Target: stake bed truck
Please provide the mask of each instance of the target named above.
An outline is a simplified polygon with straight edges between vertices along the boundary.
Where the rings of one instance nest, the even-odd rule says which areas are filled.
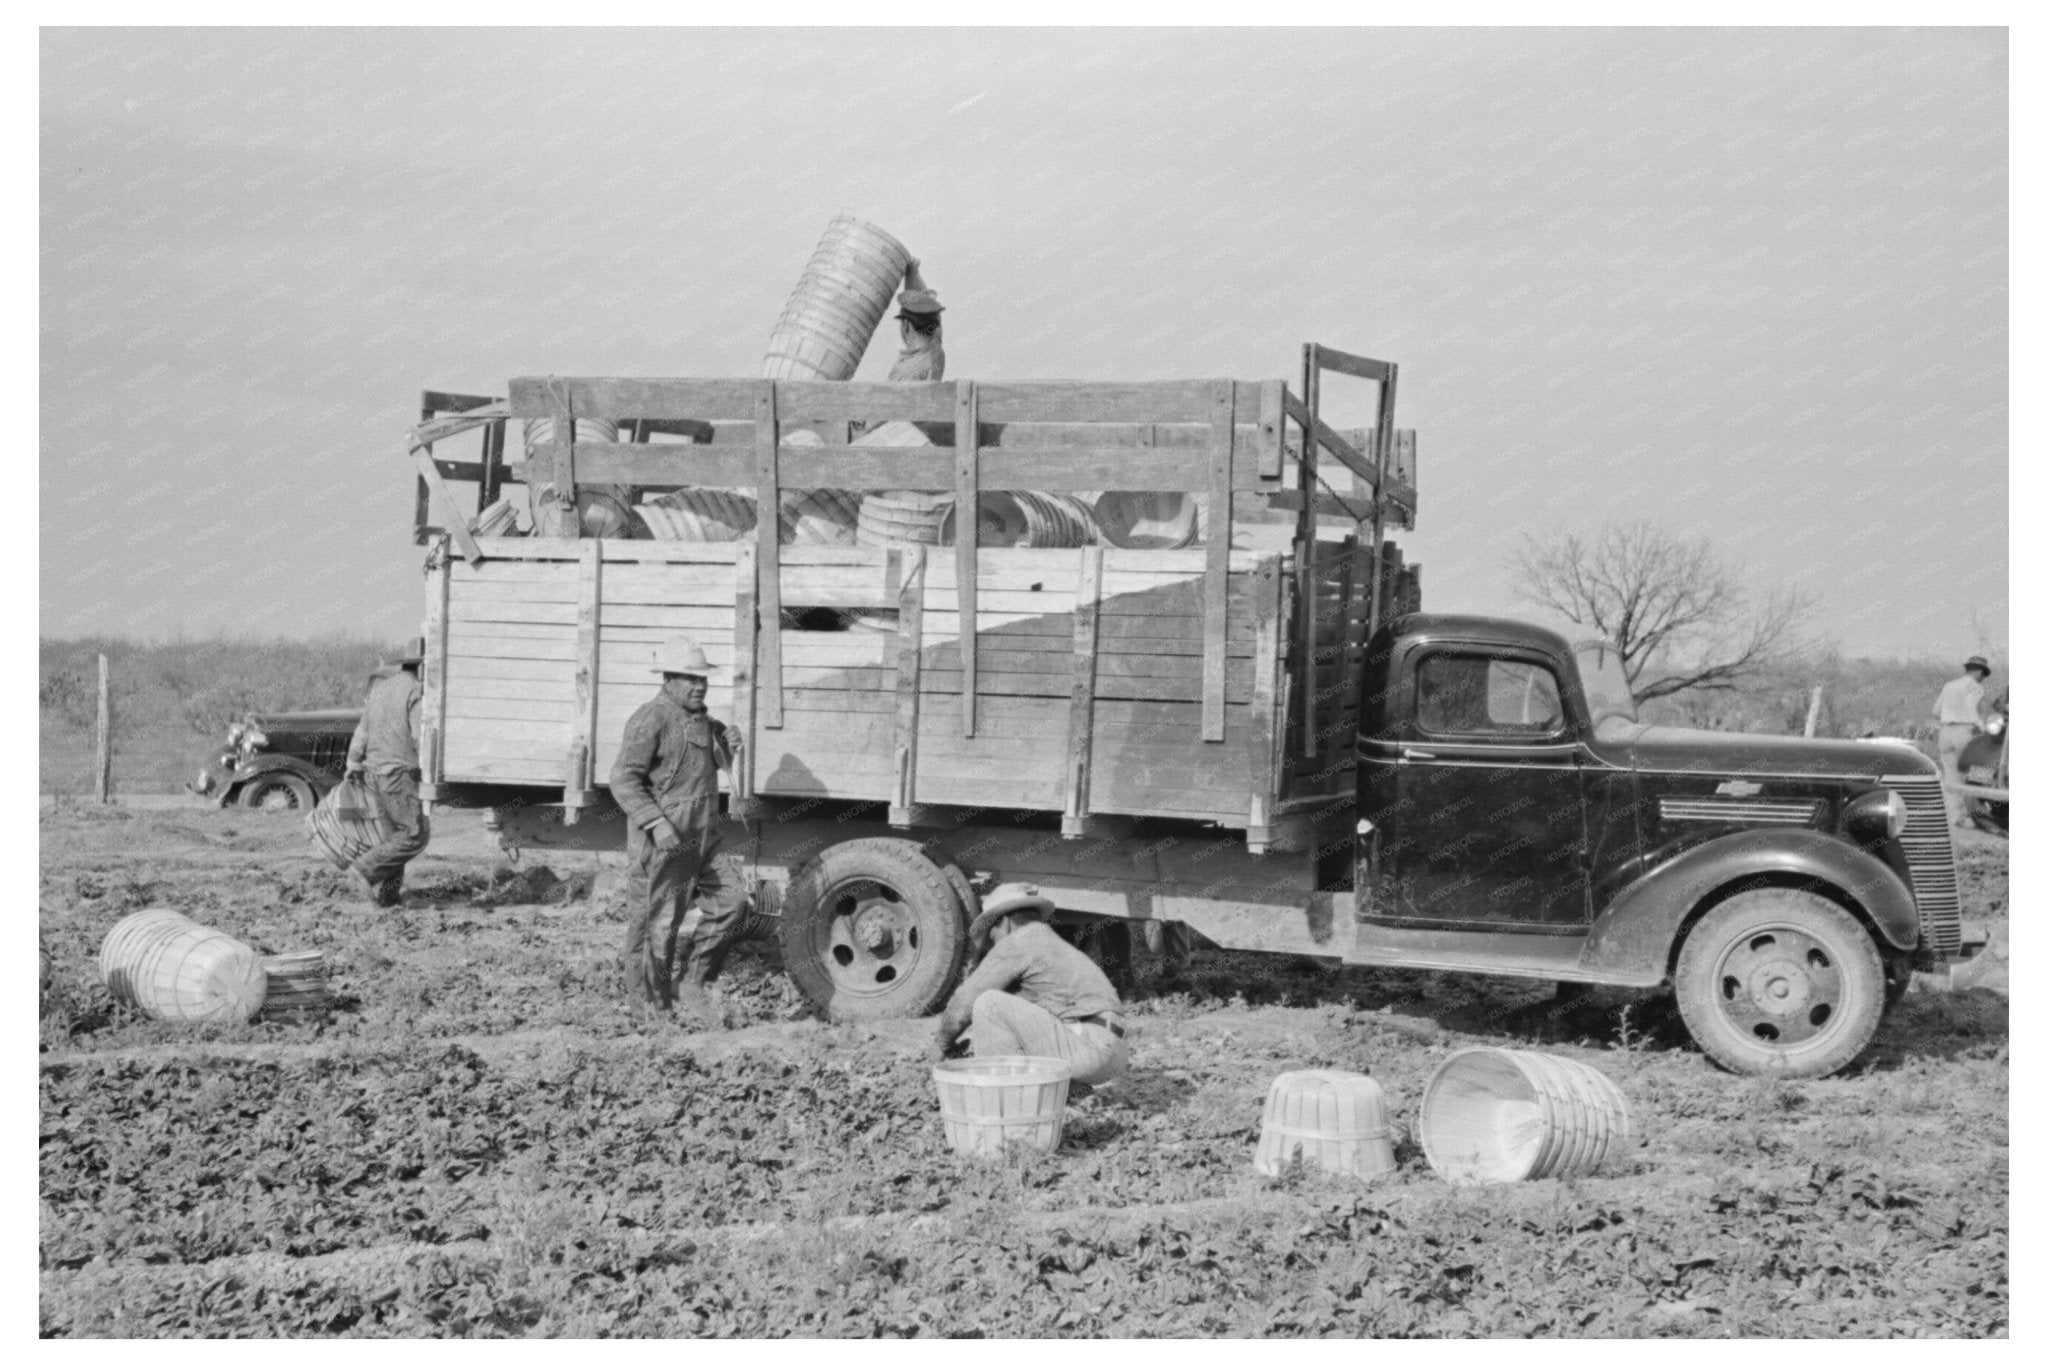
[[[489,809],[506,847],[623,849],[624,824],[604,785],[628,717],[659,685],[649,666],[663,638],[688,634],[718,666],[708,704],[743,741],[726,789],[729,848],[801,991],[835,1019],[917,1014],[939,1006],[960,976],[979,890],[1000,879],[1038,882],[1068,916],[1185,923],[1222,948],[1313,955],[1346,962],[1642,988],[1671,983],[1688,1028],[1707,1055],[1738,1072],[1822,1076],[1853,1061],[1912,975],[1967,955],[1938,770],[1911,748],[1643,726],[1610,648],[1507,620],[1420,613],[1416,576],[1385,532],[1414,524],[1413,438],[1392,426],[1396,366],[1310,345],[1300,382],[1002,383],[537,378],[513,380],[507,401],[429,392],[411,442],[427,561],[422,762],[429,801]],[[1163,550],[980,544],[982,517],[960,517],[951,543],[805,543],[779,515],[726,542],[585,537],[574,515],[545,536],[477,534],[506,486],[522,482],[578,494],[748,489],[758,509],[814,489],[945,494],[962,508],[1014,491],[1188,495],[1206,514],[1201,545]],[[1378,384],[1379,423],[1363,431],[1335,431],[1317,410],[1330,371]],[[505,429],[524,423],[526,459],[505,459]],[[917,435],[877,445],[877,428]],[[467,432],[480,448],[446,457]]]

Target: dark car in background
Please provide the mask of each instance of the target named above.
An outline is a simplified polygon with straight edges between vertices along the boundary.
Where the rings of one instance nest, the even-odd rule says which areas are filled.
[[[309,810],[342,778],[350,740],[362,713],[358,708],[281,713],[253,713],[228,728],[227,743],[211,756],[187,789],[217,805],[237,804],[250,808]]]

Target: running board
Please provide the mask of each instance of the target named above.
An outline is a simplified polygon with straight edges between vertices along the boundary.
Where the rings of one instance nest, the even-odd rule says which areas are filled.
[[[1587,934],[1557,935],[1392,927],[1360,920],[1345,964],[1458,972],[1649,989],[1664,981],[1662,974],[1632,973],[1583,966]]]

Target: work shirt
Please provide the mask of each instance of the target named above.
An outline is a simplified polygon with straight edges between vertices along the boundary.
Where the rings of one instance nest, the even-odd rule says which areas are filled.
[[[938,381],[944,379],[945,355],[939,337],[934,335],[927,346],[917,349],[903,349],[894,363],[888,376],[890,382]]]
[[[630,716],[610,777],[610,792],[632,826],[651,831],[666,819],[681,831],[688,822],[703,820],[706,811],[715,807],[718,769],[732,767],[732,743],[726,727],[703,712],[688,712],[664,690]]]
[[[1969,672],[1944,684],[1934,710],[1940,725],[1958,724],[1980,726],[1983,695],[1983,687]]]
[[[1063,1021],[1071,1022],[1121,1010],[1119,998],[1102,970],[1082,952],[1063,941],[1045,922],[1033,920],[1020,924],[997,942],[979,965],[957,989],[945,1011],[941,1033],[956,1038],[970,1023],[975,999],[985,991],[1011,991],[1036,1004]]]
[[[349,764],[361,762],[373,772],[418,771],[418,716],[422,693],[417,672],[399,665],[387,665],[375,671],[361,720],[353,733],[348,753]]]

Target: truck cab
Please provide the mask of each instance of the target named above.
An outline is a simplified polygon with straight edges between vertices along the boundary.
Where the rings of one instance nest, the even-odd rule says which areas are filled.
[[[1691,730],[1640,722],[1613,648],[1509,619],[1414,613],[1389,621],[1368,645],[1359,734],[1355,961],[1637,987],[1673,983],[1687,1028],[1710,1057],[1738,1071],[1822,1076],[1854,1060],[1916,969],[1936,969],[1967,954],[1938,769],[1911,747]]]

